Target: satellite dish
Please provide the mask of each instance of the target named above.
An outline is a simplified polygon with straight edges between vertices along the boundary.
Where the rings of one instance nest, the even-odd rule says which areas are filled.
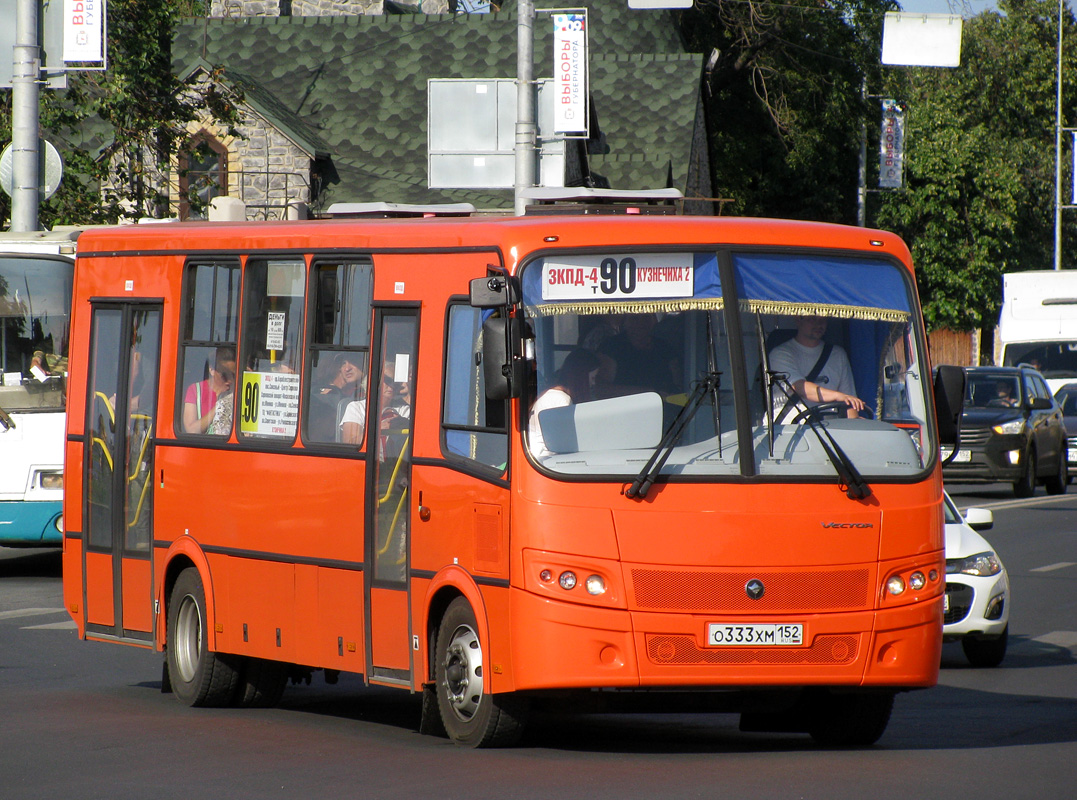
[[[63,163],[59,153],[53,145],[45,140],[41,140],[39,151],[38,189],[43,200],[52,196],[58,188],[62,180],[63,172]],[[9,196],[13,194],[14,187],[13,168],[14,155],[12,150],[13,144],[8,144],[0,155],[0,186]]]

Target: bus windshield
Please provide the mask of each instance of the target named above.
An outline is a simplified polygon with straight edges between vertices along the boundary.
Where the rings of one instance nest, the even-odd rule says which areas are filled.
[[[64,410],[73,266],[68,260],[36,256],[0,256],[0,389],[0,407],[9,413],[42,410]]]
[[[836,450],[857,473],[871,480],[897,479],[921,473],[931,460],[929,381],[923,345],[916,335],[914,290],[906,270],[890,260],[814,253],[621,252],[606,254],[558,254],[529,262],[522,274],[524,306],[534,343],[534,378],[526,426],[528,450],[541,467],[554,473],[635,478],[661,445],[663,459],[659,474],[697,480],[756,475],[795,477],[844,476]]]

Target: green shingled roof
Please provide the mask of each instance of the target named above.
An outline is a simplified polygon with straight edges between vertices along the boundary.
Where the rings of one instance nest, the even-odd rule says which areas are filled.
[[[390,202],[471,202],[480,207],[511,207],[511,191],[432,190],[427,188],[427,80],[431,78],[514,78],[516,70],[516,15],[505,12],[467,16],[422,15],[191,20],[177,27],[173,44],[173,64],[182,75],[202,60],[224,69],[225,79],[237,81],[257,111],[303,146],[330,155],[338,180],[330,185],[318,204],[378,200]],[[631,189],[665,187],[671,173],[675,187],[686,188],[699,97],[702,56],[686,53],[668,12],[630,11],[625,0],[598,0],[589,10],[591,96],[609,153],[589,157],[592,171],[608,180],[612,188]],[[552,24],[544,13],[535,18],[536,79],[552,75]]]

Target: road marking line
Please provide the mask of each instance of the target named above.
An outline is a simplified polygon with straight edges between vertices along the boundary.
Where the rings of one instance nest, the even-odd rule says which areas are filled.
[[[61,607],[59,608],[30,608],[5,611],[0,612],[0,619],[12,619],[62,613],[66,613],[66,609]]]
[[[1074,496],[1059,495],[1055,496],[1046,496],[1021,499],[1008,500],[986,503],[970,502],[966,498],[962,498],[968,505],[958,507],[963,512],[972,507],[982,508],[991,510],[1017,508],[1045,505],[1074,500]]]
[[[1059,562],[1057,563],[1030,569],[1030,572],[1048,572],[1065,568],[1077,565],[1077,562]]]
[[[23,627],[21,630],[77,630],[77,625],[72,619],[64,622],[49,623],[40,625]]]
[[[1034,641],[1070,649],[1077,647],[1077,631],[1056,631],[1031,639]]]

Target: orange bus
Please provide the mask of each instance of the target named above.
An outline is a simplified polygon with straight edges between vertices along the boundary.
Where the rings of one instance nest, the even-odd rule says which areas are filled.
[[[588,701],[611,708],[674,708],[684,697],[700,708],[738,713],[744,730],[802,731],[825,743],[868,745],[884,733],[896,693],[934,685],[940,662],[944,575],[940,442],[952,441],[964,376],[942,367],[932,379],[909,251],[893,234],[835,225],[674,215],[554,213],[520,216],[169,224],[86,231],[75,267],[65,488],[64,597],[82,639],[125,643],[164,652],[166,689],[191,706],[272,706],[290,681],[345,673],[423,694],[422,728],[474,747],[512,744],[533,709]],[[795,343],[821,361],[799,370],[786,351]]]

